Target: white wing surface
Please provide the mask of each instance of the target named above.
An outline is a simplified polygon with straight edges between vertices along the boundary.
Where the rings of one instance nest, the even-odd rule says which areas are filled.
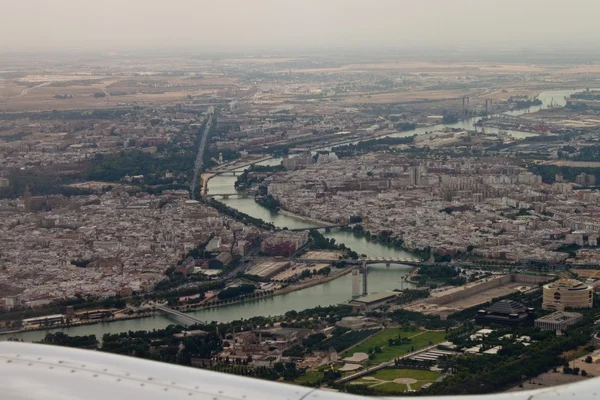
[[[210,400],[351,400],[363,397],[287,384],[266,381],[122,356],[100,352],[45,345],[10,342],[0,342],[0,400],[118,400],[122,399],[165,400],[191,399]],[[453,396],[452,400],[485,398],[489,400],[596,400],[600,391],[600,378],[592,378],[579,383],[527,392],[517,392],[473,397],[465,396]],[[442,397],[429,399],[442,400]]]

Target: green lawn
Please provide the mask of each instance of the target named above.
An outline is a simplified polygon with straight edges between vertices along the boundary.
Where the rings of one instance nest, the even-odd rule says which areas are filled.
[[[367,365],[373,365],[392,360],[411,352],[411,349],[418,350],[429,346],[431,341],[433,344],[441,342],[445,339],[445,332],[424,332],[421,334],[417,334],[412,338],[412,342],[396,346],[387,346],[387,338],[385,347],[382,347],[382,353],[375,353],[375,358],[372,360],[367,360]],[[407,337],[413,336],[412,334]]]
[[[391,381],[398,378],[411,378],[420,381],[434,381],[440,377],[440,373],[432,371],[427,370],[407,369],[399,369],[387,368],[375,372],[374,374],[368,375],[378,379],[386,381]]]
[[[411,331],[405,331],[400,328],[388,328],[390,329],[385,329],[379,332],[369,339],[369,340],[355,348],[349,351],[345,356],[350,356],[355,353],[358,352],[368,353],[369,348],[388,346],[388,339],[395,339],[399,337],[410,337],[418,334],[423,332],[419,330]]]
[[[385,383],[374,387],[372,388],[379,392],[387,394],[392,394],[400,392],[404,392],[407,390],[407,386],[403,384],[399,384],[391,382],[388,383]]]
[[[432,383],[440,377],[439,373],[427,370],[405,369],[400,369],[386,368],[369,375],[368,377],[376,378],[378,380],[371,380],[362,378],[356,382],[369,386],[383,394],[391,394],[406,391],[409,387],[404,384],[399,384],[392,382],[394,379],[403,378],[411,378],[418,381],[410,385],[410,390],[418,390],[424,385],[428,383]]]
[[[324,373],[320,371],[316,371],[315,370],[307,372],[305,375],[299,376],[296,380],[296,382],[301,383],[315,383],[317,382],[324,377]]]

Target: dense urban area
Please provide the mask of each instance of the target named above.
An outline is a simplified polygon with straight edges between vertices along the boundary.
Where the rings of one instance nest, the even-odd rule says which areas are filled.
[[[477,394],[547,387],[600,376],[600,182],[600,66],[582,61],[520,62],[506,55],[504,61],[420,60],[390,55],[344,56],[333,53],[286,57],[148,57],[129,55],[25,61],[17,56],[0,60],[0,340],[29,341],[107,352],[238,375],[364,395],[428,395]]]

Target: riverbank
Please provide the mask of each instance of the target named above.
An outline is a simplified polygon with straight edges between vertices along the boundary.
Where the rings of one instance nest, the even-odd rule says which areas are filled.
[[[320,279],[311,279],[310,281],[290,286],[273,292],[256,299],[243,298],[231,302],[206,306],[190,308],[174,307],[176,309],[186,313],[192,313],[206,311],[218,308],[223,308],[250,303],[260,303],[261,301],[284,295],[330,282],[350,273],[352,268],[345,268],[337,272],[329,275]],[[108,324],[152,317],[161,314],[156,312],[148,312],[143,314],[127,316],[122,318],[112,318],[105,320],[98,320],[81,322],[70,324],[57,326],[28,329],[22,329],[0,332],[0,338],[8,339],[14,335],[17,335],[39,331],[59,330],[103,324]]]
[[[263,300],[290,293],[326,283],[341,277],[351,272],[351,268],[345,268],[335,274],[330,274],[329,276],[318,279],[312,279],[307,282],[296,284],[277,290],[272,293],[268,293],[258,298],[242,298],[231,302],[218,304],[204,305],[206,306],[200,305],[196,307],[185,308],[179,307],[173,307],[176,309],[183,312],[194,312],[229,306],[237,304],[246,303]]]
[[[276,295],[281,295],[308,288],[326,283],[332,281],[350,273],[352,270],[352,268],[343,268],[340,272],[335,274],[331,274],[323,279],[315,280],[301,284],[287,287],[282,289],[278,291]]]
[[[119,322],[131,320],[140,319],[151,317],[155,315],[155,312],[146,312],[146,313],[128,316],[123,317],[119,318],[112,317],[108,319],[102,319],[86,321],[82,321],[75,323],[66,324],[54,326],[33,328],[29,329],[24,329],[26,328],[16,330],[0,332],[0,337],[4,337],[12,335],[32,332],[41,331],[53,330],[58,329],[58,330],[63,329],[100,324],[105,323]]]

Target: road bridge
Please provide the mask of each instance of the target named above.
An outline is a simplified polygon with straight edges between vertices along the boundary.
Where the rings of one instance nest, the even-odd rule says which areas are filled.
[[[313,263],[330,263],[336,261],[344,261],[346,264],[355,265],[386,264],[387,267],[393,264],[400,265],[416,266],[420,266],[426,264],[426,261],[417,259],[402,258],[390,258],[376,257],[374,258],[369,258],[353,260],[351,259],[334,260],[328,259],[316,259],[298,258],[293,260],[298,262]]]
[[[244,172],[240,171],[230,170],[231,171],[215,172],[214,171],[214,176],[237,176],[242,174]]]
[[[165,306],[159,305],[155,305],[155,309],[163,312],[170,318],[174,319],[178,322],[182,323],[187,326],[190,325],[200,324],[204,325],[207,323],[204,321],[202,321],[194,317],[189,314],[183,313]]]
[[[207,193],[203,196],[209,198],[220,197],[224,199],[227,199],[231,197],[247,198],[250,196],[249,194],[244,192],[236,193],[209,193],[211,192]]]
[[[336,224],[334,225],[326,225],[315,227],[298,228],[288,229],[288,231],[294,232],[298,232],[311,230],[330,229],[344,227],[350,226],[346,224]]]
[[[311,227],[299,228],[287,229],[290,231],[294,232],[298,232],[312,230],[330,229],[337,228],[343,228],[341,227],[347,228],[351,228],[358,224],[356,223],[352,223],[350,224],[337,224],[323,225],[316,227]]]

